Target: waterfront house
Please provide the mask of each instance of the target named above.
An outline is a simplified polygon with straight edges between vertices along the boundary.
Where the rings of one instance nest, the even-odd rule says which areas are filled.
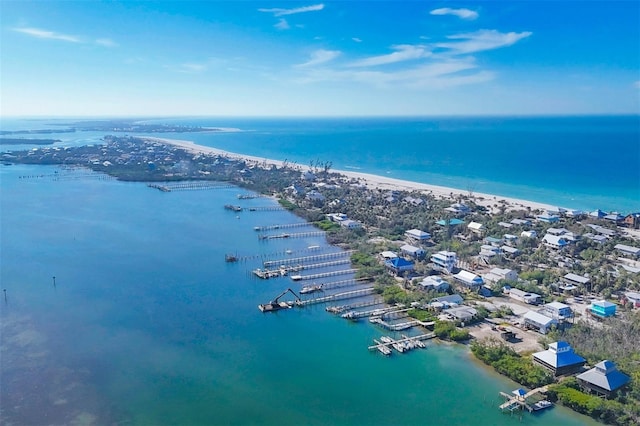
[[[361,223],[357,221],[349,219],[345,219],[347,220],[340,221],[339,223],[341,227],[349,229],[357,229],[362,227]]]
[[[533,354],[533,362],[551,371],[554,376],[558,376],[575,373],[580,370],[586,361],[585,359],[575,353],[570,345],[564,341],[560,341],[549,344],[549,349],[545,351],[539,352]]]
[[[640,308],[640,293],[628,291],[624,293],[624,299],[625,299],[627,303],[631,303],[634,308]]]
[[[484,280],[479,276],[471,272],[465,270],[461,270],[460,272],[454,275],[454,279],[461,283],[465,286],[471,289],[476,289],[484,284]]]
[[[454,269],[457,262],[457,257],[455,252],[445,251],[439,251],[431,256],[430,260],[433,264],[436,269],[444,270],[451,274]]]
[[[471,209],[469,207],[462,203],[454,203],[449,207],[445,208],[445,210],[459,216],[463,216],[467,214],[471,213]]]
[[[468,229],[472,232],[479,235],[483,234],[485,230],[485,228],[483,224],[472,221],[467,226]]]
[[[333,222],[339,223],[340,222],[348,219],[347,215],[343,213],[328,213],[330,214],[326,214],[327,219],[328,219]]]
[[[419,247],[414,246],[412,245],[406,244],[402,246],[401,245],[400,250],[403,255],[409,256],[415,259],[421,259],[425,257],[425,250]]]
[[[427,276],[419,283],[421,287],[425,290],[431,290],[439,292],[443,292],[448,290],[450,288],[450,284],[439,276]]]
[[[618,244],[614,246],[614,248],[622,253],[631,257],[640,257],[640,248],[635,247],[622,244]]]
[[[511,281],[515,281],[518,279],[518,275],[516,271],[510,269],[504,268],[493,268],[487,273],[482,275],[485,282],[490,282],[495,283],[501,280]]]
[[[552,327],[558,327],[558,321],[545,315],[539,313],[534,311],[528,311],[523,317],[523,324],[525,328],[535,330],[542,334],[546,334]]]
[[[624,386],[630,381],[630,377],[618,370],[614,363],[608,360],[604,360],[595,365],[592,369],[580,374],[576,377],[582,388],[589,393],[594,393],[599,396],[609,397],[617,390]]]
[[[555,301],[545,304],[538,312],[544,315],[555,319],[562,320],[573,317],[573,313],[570,306],[560,302]]]
[[[445,306],[460,305],[463,303],[464,299],[458,294],[453,294],[451,295],[443,296],[435,298],[431,300],[431,303],[439,303]]]
[[[617,225],[623,223],[625,217],[621,215],[618,213],[614,212],[606,215],[603,218],[604,220],[609,221]]]
[[[545,234],[542,240],[544,246],[558,250],[565,248],[570,243],[567,239],[562,236],[555,235],[549,234]]]
[[[625,226],[636,229],[640,228],[640,212],[636,213],[632,213],[625,216],[625,217],[623,222]]]
[[[576,210],[570,209],[565,212],[565,216],[573,218],[578,219],[584,216],[586,214],[582,211],[580,210]]]
[[[591,218],[600,219],[607,215],[605,213],[599,209],[589,213],[588,216]]]
[[[616,313],[616,306],[615,304],[605,300],[601,300],[597,301],[592,301],[589,312],[594,316],[600,318],[606,318],[614,316]]]
[[[387,260],[394,259],[398,257],[398,254],[392,251],[384,251],[379,254],[379,255],[383,260]]]
[[[469,306],[464,305],[460,306],[454,307],[442,311],[456,321],[465,322],[471,321],[477,314],[477,310]]]
[[[547,213],[548,214],[544,214],[536,216],[536,220],[537,220],[544,223],[554,223],[559,221],[559,217],[554,215],[551,215]]]
[[[406,273],[411,273],[414,269],[414,263],[401,257],[396,258],[387,260],[384,264],[387,269],[392,273],[397,276],[401,276]]]
[[[427,232],[421,230],[415,229],[410,229],[412,230],[405,231],[404,235],[408,238],[421,242],[429,240],[432,236]]]
[[[507,294],[510,298],[529,304],[535,305],[539,304],[541,300],[541,296],[539,294],[528,292],[515,288],[510,288],[509,286],[505,286],[503,292]]]

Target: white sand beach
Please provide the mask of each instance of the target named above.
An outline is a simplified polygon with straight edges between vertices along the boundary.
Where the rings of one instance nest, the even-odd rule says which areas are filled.
[[[461,197],[467,198],[472,197],[475,203],[483,206],[490,210],[498,210],[496,206],[505,205],[507,210],[525,210],[529,208],[533,210],[557,210],[556,206],[542,203],[490,194],[474,192],[470,193],[464,190],[404,180],[365,173],[333,169],[332,171],[357,180],[371,189],[417,191],[426,193],[438,198],[449,199],[455,199]],[[275,165],[280,168],[285,164],[281,161],[240,154],[196,144],[190,141],[161,138],[145,137],[145,139],[155,141],[180,147],[194,153],[221,155],[231,158],[259,164]]]

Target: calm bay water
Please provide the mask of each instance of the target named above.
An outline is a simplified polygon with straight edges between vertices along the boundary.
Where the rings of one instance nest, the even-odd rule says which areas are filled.
[[[292,284],[287,277],[260,282],[246,273],[259,265],[261,259],[227,265],[223,254],[265,255],[326,244],[318,238],[258,241],[253,226],[296,222],[297,218],[285,212],[228,212],[221,206],[237,202],[238,189],[163,193],[141,184],[102,180],[83,172],[70,172],[47,166],[0,166],[1,203],[0,276],[8,300],[0,300],[1,330],[1,422],[8,424],[255,424],[417,424],[568,425],[589,424],[590,420],[558,407],[539,415],[517,418],[498,412],[498,390],[509,391],[517,386],[473,362],[464,346],[430,344],[428,349],[386,359],[365,349],[382,331],[365,322],[353,324],[325,312],[321,306],[262,315],[256,308]],[[273,204],[268,199],[241,200],[246,207]],[[44,175],[40,178],[19,179],[26,175]]]

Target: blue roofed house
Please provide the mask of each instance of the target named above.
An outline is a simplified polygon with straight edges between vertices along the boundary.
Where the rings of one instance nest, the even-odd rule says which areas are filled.
[[[556,376],[574,373],[580,370],[586,361],[585,359],[575,353],[570,345],[564,341],[559,341],[550,344],[548,350],[539,352],[533,354],[533,362],[551,371]]]
[[[587,371],[576,376],[579,383],[586,391],[607,397],[609,397],[618,389],[625,385],[630,381],[630,377],[619,371],[616,367],[614,363],[608,360],[604,360],[595,365],[595,367]]]
[[[614,303],[603,300],[593,301],[590,308],[590,313],[594,316],[600,318],[606,318],[614,316],[616,313],[616,306]]]
[[[402,276],[405,272],[409,273],[414,270],[414,263],[401,257],[397,257],[399,258],[390,259],[384,262],[385,267],[390,271],[397,276]]]

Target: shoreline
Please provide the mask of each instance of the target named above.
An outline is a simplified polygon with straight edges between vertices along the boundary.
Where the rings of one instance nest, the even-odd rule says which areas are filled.
[[[371,189],[406,191],[419,191],[441,199],[452,199],[456,197],[472,198],[475,203],[484,207],[491,211],[495,209],[494,205],[506,204],[507,210],[528,210],[557,211],[558,207],[550,204],[486,193],[466,191],[454,188],[387,177],[367,173],[336,169],[332,169],[332,172],[337,173],[352,179],[356,179]],[[249,161],[258,164],[266,164],[284,167],[283,161],[236,153],[198,144],[192,141],[153,137],[144,137],[144,139],[164,143],[182,148],[193,153],[220,155],[239,160]]]

